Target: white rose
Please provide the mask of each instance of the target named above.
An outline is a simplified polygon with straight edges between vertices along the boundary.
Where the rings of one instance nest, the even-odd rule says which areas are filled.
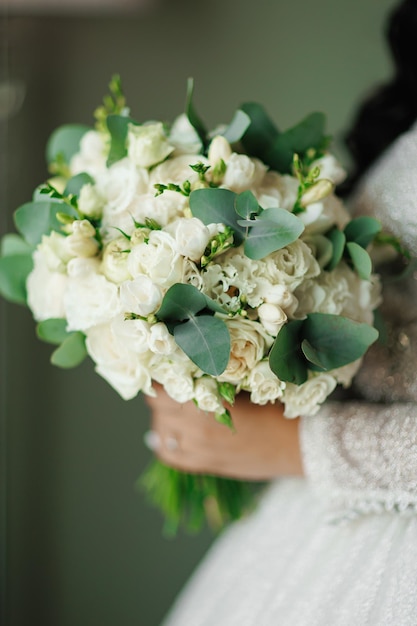
[[[183,114],[176,118],[176,119],[172,125],[169,136],[169,143],[175,147],[174,155],[177,156],[181,154],[199,154],[202,148],[202,144],[197,132],[188,119],[187,115]]]
[[[129,255],[128,262],[128,269],[133,277],[144,274],[148,276],[155,283],[163,287],[168,287],[177,282],[181,282],[183,271],[183,257],[177,252],[175,240],[166,232],[154,230],[150,232],[148,242],[133,247]]]
[[[78,207],[80,212],[84,215],[93,219],[97,219],[101,217],[104,203],[104,200],[100,194],[96,186],[90,183],[86,183],[81,189],[78,200]]]
[[[160,122],[141,125],[137,125],[129,124],[128,129],[127,142],[128,156],[131,161],[136,165],[143,168],[148,168],[162,161],[174,150],[173,146],[169,144],[163,129],[163,124]]]
[[[160,287],[152,282],[152,281],[147,275],[138,275],[132,280],[126,281],[120,285],[120,299],[121,305],[126,312],[131,312],[145,317],[154,312],[159,308],[162,300],[162,293]]]
[[[71,225],[72,234],[66,237],[65,242],[69,257],[84,257],[86,258],[95,256],[98,251],[98,243],[95,237],[96,233],[95,229],[88,220],[75,220]]]
[[[190,165],[194,165],[199,162],[203,163],[205,165],[209,165],[207,158],[201,155],[186,154],[176,157],[170,158],[153,169],[150,174],[150,182],[151,186],[162,183],[164,184],[173,183],[181,186],[188,179],[192,185],[198,182],[199,178],[198,174],[191,169]],[[179,195],[178,192],[173,192]]]
[[[220,394],[219,395],[216,381],[212,378],[204,376],[196,380],[194,389],[195,393],[194,397],[199,409],[217,414],[220,414],[224,412],[224,408]]]
[[[320,268],[310,249],[305,243],[300,240],[296,241],[281,249],[267,256],[264,260],[266,267],[266,276],[273,284],[283,284],[293,290],[304,281],[320,274]]]
[[[333,154],[326,154],[319,159],[315,160],[310,166],[310,170],[314,169],[315,167],[319,167],[320,169],[319,179],[328,179],[332,181],[336,186],[345,180],[347,173],[341,165]]]
[[[210,238],[210,232],[206,225],[199,219],[194,218],[180,218],[168,226],[164,230],[169,233],[175,238],[177,250],[180,254],[194,261],[199,261],[203,255]]]
[[[298,215],[305,226],[305,234],[320,233],[324,233],[329,230],[335,224],[338,228],[343,229],[349,221],[350,217],[341,200],[332,194],[322,200],[308,205],[303,212]]]
[[[133,320],[125,321],[121,316],[117,316],[109,323],[94,326],[87,331],[86,345],[89,355],[96,364],[96,372],[100,375],[126,400],[133,398],[140,391],[155,396],[151,386],[151,378],[148,367],[149,357],[147,350],[147,341],[142,339],[145,323],[139,320]]]
[[[288,175],[281,175],[273,171],[268,171],[263,178],[259,186],[256,190],[256,195],[260,205],[264,208],[281,207],[291,212],[298,197],[298,192],[299,182],[295,177]]]
[[[193,399],[194,395],[194,385],[193,374],[197,369],[192,362],[181,353],[177,352],[171,355],[163,357],[159,355],[155,355],[151,363],[151,369],[152,377],[163,386],[168,395],[178,402],[183,403],[187,402]]]
[[[255,365],[249,374],[244,388],[251,392],[250,398],[253,403],[263,405],[269,402],[274,403],[277,399],[282,397],[286,384],[279,380],[275,374],[271,370],[267,361],[261,361]]]
[[[280,330],[287,320],[287,316],[280,306],[274,304],[268,303],[263,303],[258,309],[259,319],[262,325],[268,333],[276,337]]]
[[[79,330],[84,331],[93,326],[106,322],[115,316],[120,310],[120,305],[117,286],[106,279],[103,275],[99,274],[99,262],[94,259],[88,259],[74,258],[68,264],[68,283],[66,292],[64,297],[65,315],[68,321],[68,330]]]
[[[169,332],[165,324],[161,322],[151,325],[148,341],[149,348],[154,354],[168,355],[174,353],[177,349],[177,345],[173,337]]]
[[[41,242],[38,246],[38,249],[41,253],[48,267],[51,271],[65,273],[66,271],[66,266],[72,255],[69,252],[66,241],[67,237],[53,230],[49,235],[43,235]]]
[[[283,400],[285,405],[284,415],[288,418],[294,418],[300,416],[311,416],[316,414],[320,408],[320,404],[324,402],[337,385],[336,381],[334,377],[326,373],[321,373],[317,375],[313,375],[304,383],[298,386],[291,383],[286,384]]]
[[[227,163],[227,167],[225,175],[223,179],[223,185],[228,188],[238,193],[257,186],[263,178],[267,168],[259,159],[253,158],[240,154],[232,153]]]
[[[139,196],[148,192],[149,188],[149,179],[147,171],[136,167],[128,158],[124,158],[111,165],[97,183],[97,192],[104,198],[105,202],[103,209],[103,218],[106,224],[111,224],[111,218],[125,211],[132,211]]]
[[[218,162],[222,160],[227,163],[232,154],[232,150],[230,145],[226,138],[220,135],[215,136],[210,144],[208,152],[208,159],[211,166],[215,167]]]
[[[130,250],[130,241],[125,237],[121,236],[107,244],[104,249],[100,270],[103,275],[109,280],[117,284],[119,284],[132,278],[127,266],[127,263]]]
[[[230,358],[227,366],[224,372],[218,378],[219,381],[224,381],[236,384],[242,383],[245,377],[264,356],[268,346],[272,344],[272,339],[264,330],[261,324],[241,318],[235,318],[226,321],[227,326],[230,333],[231,343]]]
[[[262,294],[265,302],[266,303],[277,305],[282,309],[289,318],[293,317],[298,305],[298,300],[294,295],[285,285],[273,284],[273,285],[269,283],[267,290]]]
[[[50,270],[45,258],[41,250],[37,249],[33,255],[34,267],[28,276],[26,285],[27,289],[27,299],[28,305],[37,321],[41,321],[51,318],[65,318],[64,300],[67,284],[67,276],[62,273]]]
[[[143,224],[147,218],[153,218],[160,226],[165,226],[179,217],[182,217],[188,204],[188,199],[180,193],[169,190],[160,195],[156,196],[154,192],[145,194],[139,197],[134,207],[130,212],[130,219],[134,218],[138,222]]]
[[[105,136],[99,132],[94,130],[90,130],[85,133],[81,139],[79,152],[73,156],[70,162],[70,168],[72,176],[84,172],[89,174],[94,178],[106,171],[107,148]]]

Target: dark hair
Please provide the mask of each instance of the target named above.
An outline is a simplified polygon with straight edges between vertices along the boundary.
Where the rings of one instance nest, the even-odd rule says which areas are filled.
[[[408,130],[417,117],[417,0],[404,0],[392,13],[388,21],[387,37],[394,63],[394,76],[390,82],[378,88],[360,107],[354,120],[353,126],[347,135],[345,140],[354,162],[354,171],[342,191],[348,193],[368,168],[387,147],[401,134]]]

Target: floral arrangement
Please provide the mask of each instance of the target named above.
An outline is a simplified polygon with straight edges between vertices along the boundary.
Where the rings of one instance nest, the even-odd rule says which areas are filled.
[[[380,231],[380,223],[369,217],[351,218],[333,190],[345,174],[328,148],[324,116],[316,112],[288,131],[280,132],[260,105],[246,102],[235,114],[230,124],[208,133],[195,111],[189,82],[185,112],[171,126],[160,122],[137,123],[129,114],[118,77],[114,77],[102,106],[96,111],[96,129],[75,125],[62,126],[53,133],[46,148],[51,178],[35,190],[32,201],[16,209],[15,224],[19,233],[3,237],[0,262],[0,290],[6,298],[30,306],[41,339],[57,345],[50,360],[59,367],[75,367],[89,354],[97,371],[127,401],[141,392],[155,396],[154,381],[162,385],[170,396],[179,402],[194,400],[198,407],[233,428],[230,410],[237,392],[248,391],[253,404],[283,402],[286,416],[313,415],[338,383],[349,386],[366,350],[378,338],[373,323],[373,312],[380,302],[380,286],[367,250]],[[173,522],[187,514],[193,523],[200,519],[208,496],[214,495],[223,520],[240,515],[244,501],[243,485],[222,478],[187,477],[156,463],[145,478],[145,484]],[[196,482],[204,495],[196,496]]]

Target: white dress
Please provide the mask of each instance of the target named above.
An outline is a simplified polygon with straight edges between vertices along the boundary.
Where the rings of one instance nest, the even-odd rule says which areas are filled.
[[[254,515],[235,524],[220,537],[194,575],[168,616],[165,626],[417,626],[417,272],[405,282],[389,285],[384,292],[384,311],[388,324],[388,343],[373,346],[356,380],[364,401],[329,402],[317,416],[302,419],[301,440],[306,479],[282,479],[272,483]],[[417,255],[417,128],[416,124],[411,131],[399,138],[368,176],[359,198],[361,212],[373,213]]]

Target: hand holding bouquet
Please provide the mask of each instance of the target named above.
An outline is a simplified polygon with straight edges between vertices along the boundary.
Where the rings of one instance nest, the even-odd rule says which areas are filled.
[[[253,404],[283,403],[285,416],[313,415],[339,382],[348,387],[365,351],[377,338],[372,315],[380,300],[380,288],[366,249],[379,234],[380,224],[369,216],[351,219],[333,190],[344,174],[329,150],[322,114],[315,113],[284,133],[279,131],[259,104],[247,103],[237,111],[230,124],[208,133],[194,109],[190,81],[185,112],[171,126],[160,122],[139,123],[131,117],[116,77],[110,85],[111,93],[96,112],[96,129],[79,126],[63,126],[52,135],[46,150],[52,178],[35,190],[33,200],[16,210],[15,221],[19,233],[4,236],[0,264],[0,290],[8,299],[30,305],[40,338],[58,345],[50,360],[60,367],[76,366],[88,353],[98,372],[126,399],[132,399],[140,392],[155,396],[155,381],[179,404],[193,400],[202,411],[213,413],[215,420],[234,428],[230,409],[238,392],[247,391]],[[183,501],[189,508],[192,521],[199,520],[208,496],[214,496],[223,520],[241,515],[244,484],[211,477],[189,477],[157,464],[147,473],[146,484],[174,522],[183,516]]]

